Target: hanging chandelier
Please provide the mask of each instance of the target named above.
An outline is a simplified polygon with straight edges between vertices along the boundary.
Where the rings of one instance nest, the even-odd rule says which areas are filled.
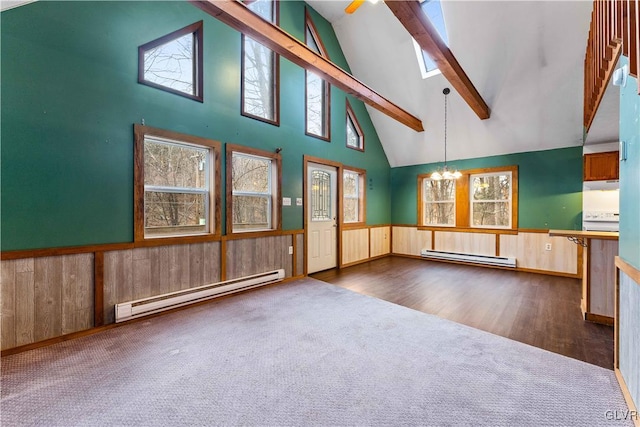
[[[453,172],[448,169],[447,162],[447,96],[450,92],[449,88],[443,89],[444,99],[444,165],[442,169],[434,171],[430,176],[432,180],[453,179],[457,179],[463,175],[455,168]]]

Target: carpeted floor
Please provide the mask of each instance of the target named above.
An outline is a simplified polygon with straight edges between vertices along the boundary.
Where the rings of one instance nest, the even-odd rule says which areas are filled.
[[[388,425],[589,426],[634,425],[629,421],[617,420],[628,410],[612,371],[591,365],[308,278],[242,294],[190,309],[117,328],[99,334],[8,357],[2,358],[1,424],[5,426],[28,425],[64,426],[169,425]]]

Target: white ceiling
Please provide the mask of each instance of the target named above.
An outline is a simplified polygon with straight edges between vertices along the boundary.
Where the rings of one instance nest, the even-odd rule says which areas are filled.
[[[452,160],[583,145],[583,63],[592,3],[584,1],[473,1],[443,0],[442,4],[451,50],[491,110],[491,117],[487,120],[480,120],[453,89],[449,97],[447,141],[447,160]],[[310,5],[331,22],[354,76],[423,121],[425,131],[419,134],[371,108],[367,107],[391,165],[398,166],[444,161],[444,96],[441,89],[450,86],[441,74],[422,80],[410,36],[382,1],[377,4],[365,3],[351,16],[342,11],[350,1],[334,0],[306,0]],[[617,126],[614,135],[604,135],[612,129],[602,131],[598,139],[616,140]]]

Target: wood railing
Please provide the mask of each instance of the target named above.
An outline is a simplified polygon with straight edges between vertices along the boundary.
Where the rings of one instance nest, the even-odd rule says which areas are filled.
[[[629,58],[630,74],[637,78],[640,65],[640,33],[639,24],[640,0],[594,0],[591,21],[585,57],[584,90],[584,125],[587,132],[589,130],[620,55],[623,54]],[[640,83],[638,83],[638,92],[640,95]]]

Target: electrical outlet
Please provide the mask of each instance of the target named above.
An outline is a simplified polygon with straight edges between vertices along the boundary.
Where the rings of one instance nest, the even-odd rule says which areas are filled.
[[[550,243],[546,243],[545,246],[545,250],[547,251],[551,251],[552,249],[552,244]]]
[[[290,255],[293,255],[293,246],[289,246],[289,247],[288,251]]]

